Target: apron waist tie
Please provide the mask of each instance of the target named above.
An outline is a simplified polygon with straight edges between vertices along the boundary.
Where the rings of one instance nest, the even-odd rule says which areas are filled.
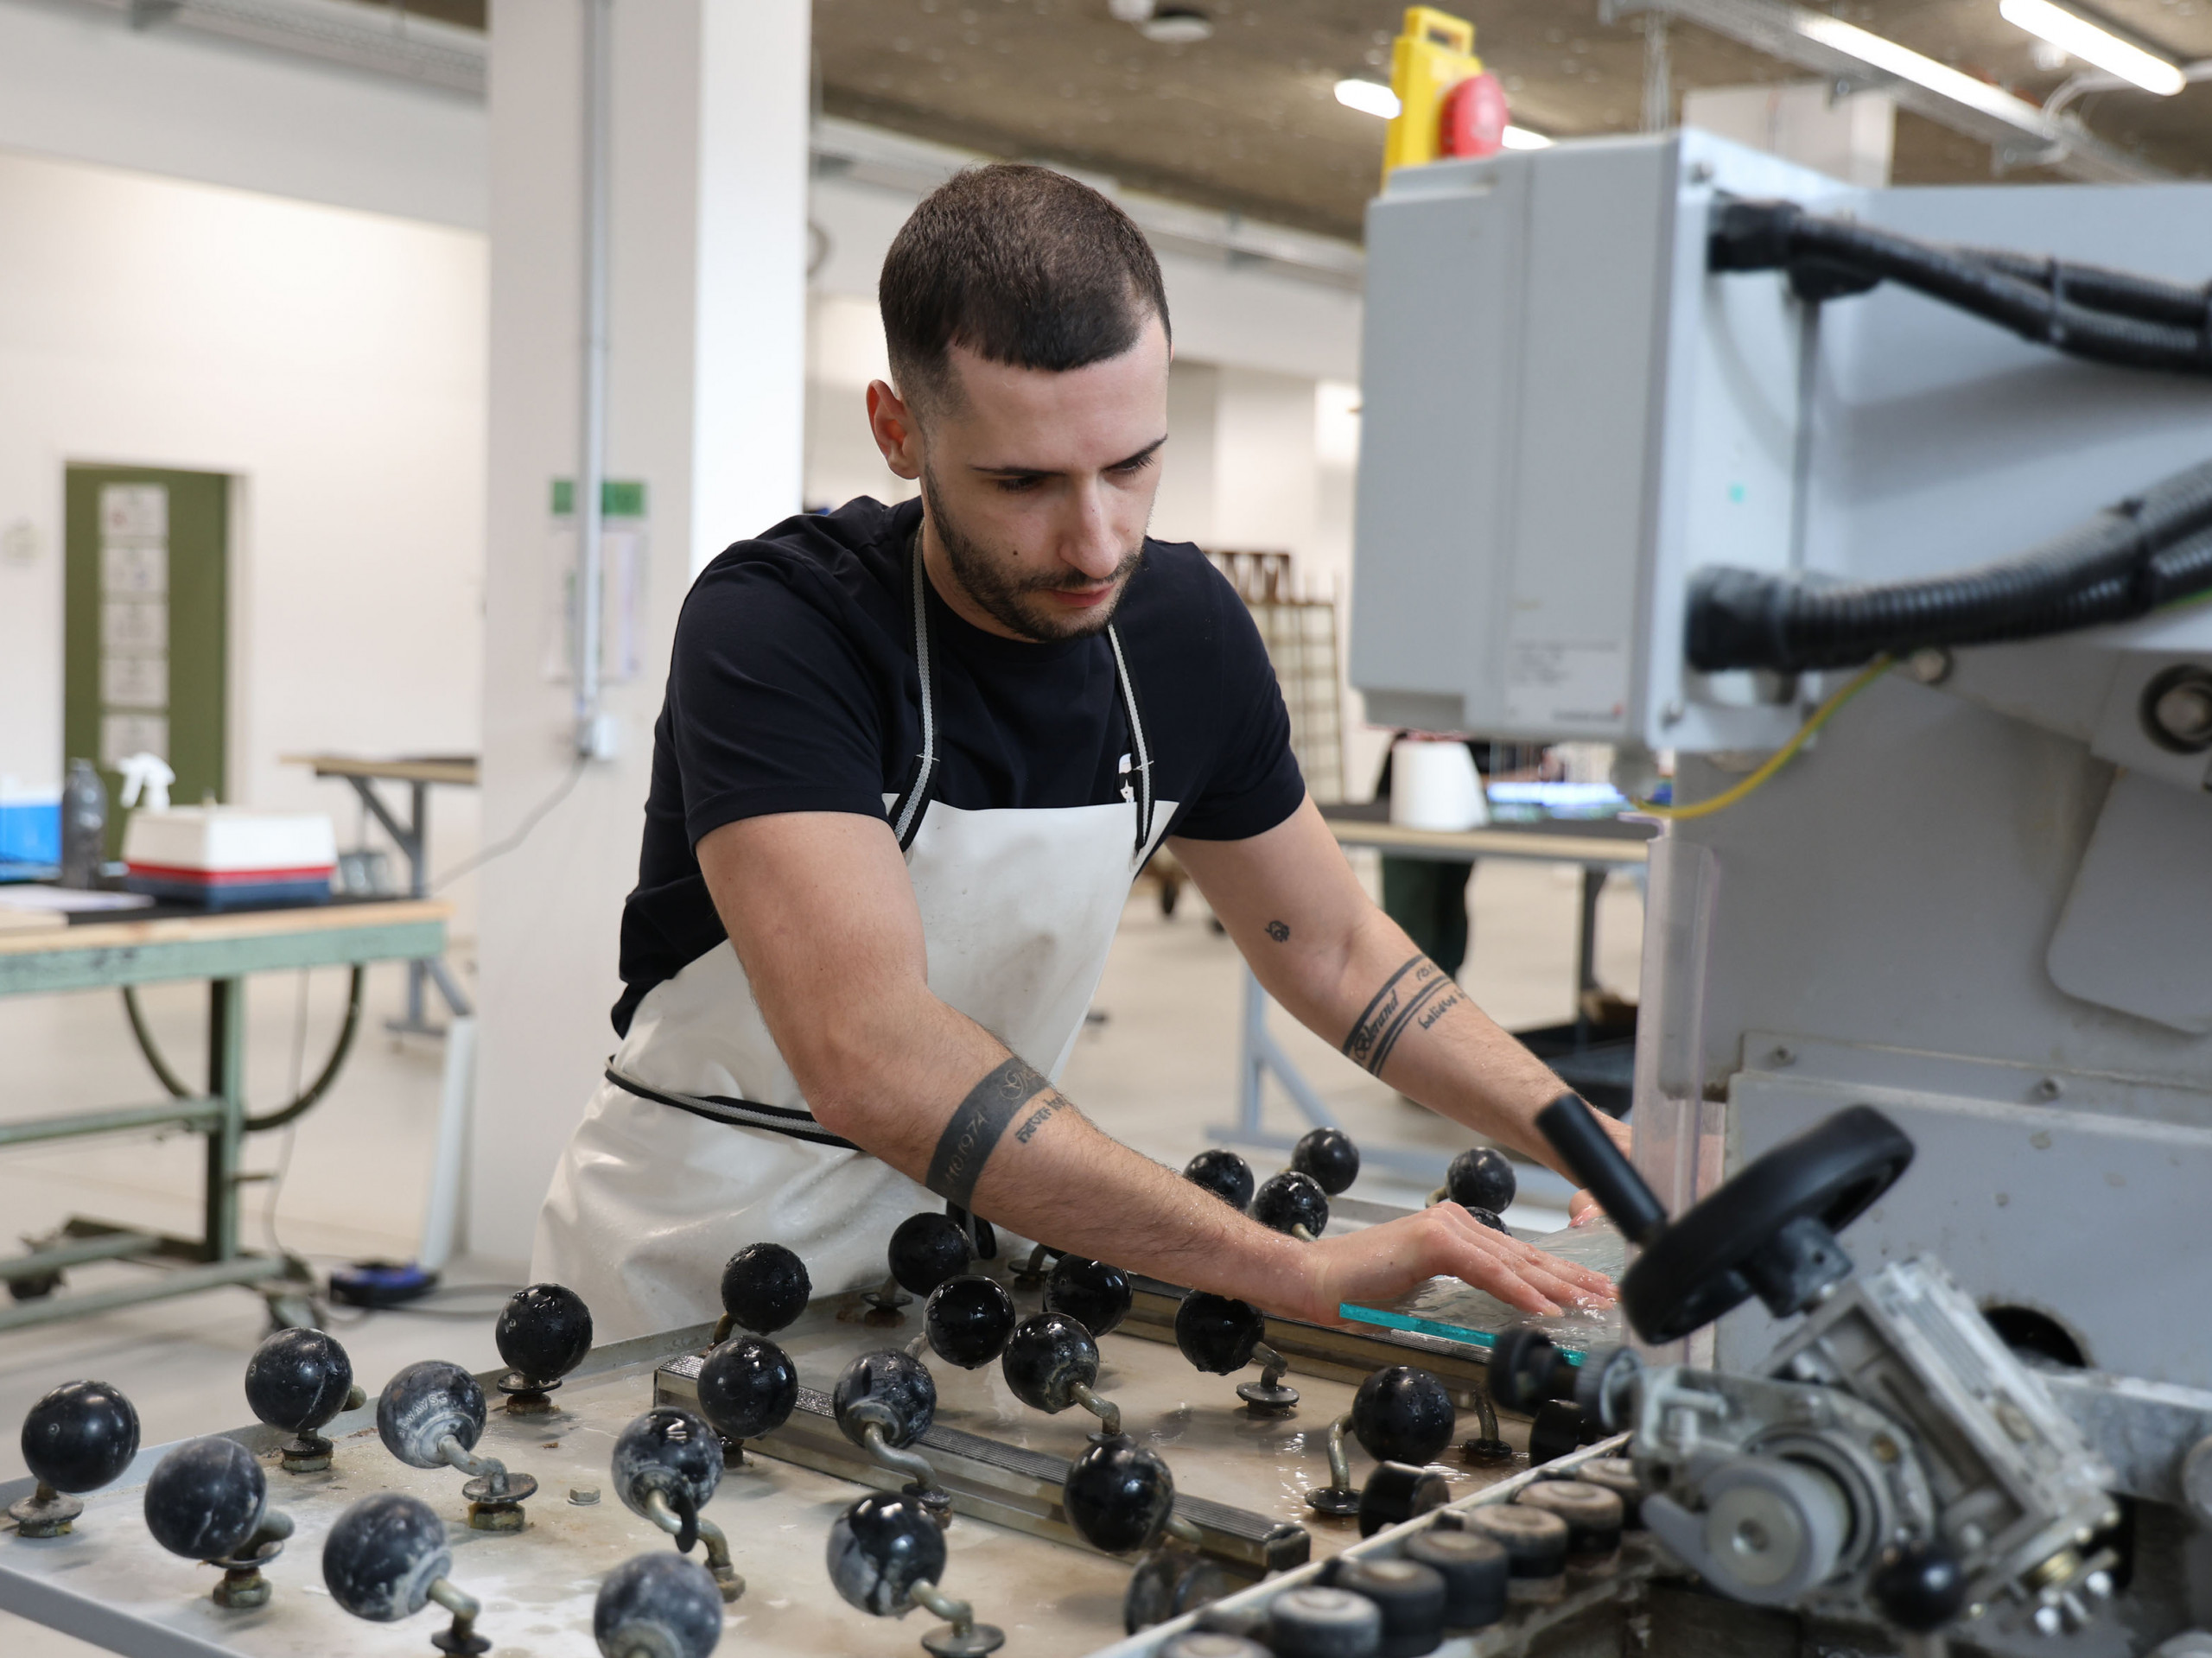
[[[623,1073],[609,1064],[604,1072],[607,1081],[635,1096],[683,1110],[702,1118],[737,1128],[760,1129],[832,1148],[860,1151],[853,1142],[829,1133],[804,1109],[772,1106],[727,1096],[700,1096],[656,1089]]]

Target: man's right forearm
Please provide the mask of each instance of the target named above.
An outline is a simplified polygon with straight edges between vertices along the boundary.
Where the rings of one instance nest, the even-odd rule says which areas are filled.
[[[1039,1073],[968,1018],[926,994],[888,1005],[879,999],[868,1017],[874,1039],[848,1044],[836,1070],[798,1078],[817,1117],[831,1129],[944,1197],[1026,1236],[1172,1282],[1207,1289],[1287,1312],[1306,1307],[1304,1245],[1259,1225],[1211,1195],[1103,1134]]]

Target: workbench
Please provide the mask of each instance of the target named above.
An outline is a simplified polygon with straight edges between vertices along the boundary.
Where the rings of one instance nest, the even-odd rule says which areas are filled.
[[[385,899],[213,913],[173,905],[132,912],[79,914],[67,926],[0,935],[0,996],[203,980],[209,983],[208,1065],[204,1093],[186,1092],[158,1103],[0,1121],[0,1147],[162,1128],[187,1128],[207,1140],[202,1226],[196,1238],[78,1217],[29,1252],[0,1259],[0,1276],[15,1291],[15,1305],[0,1307],[0,1332],[228,1285],[258,1285],[273,1303],[304,1300],[311,1281],[303,1261],[244,1249],[238,1245],[239,1191],[248,1114],[244,1092],[245,1050],[245,980],[255,973],[437,957],[444,950],[449,905],[421,899]],[[164,1268],[143,1280],[80,1293],[54,1293],[60,1273],[107,1260]],[[448,1078],[448,1109],[467,1100]]]
[[[1460,832],[1412,829],[1389,822],[1387,802],[1323,805],[1322,815],[1341,847],[1373,848],[1394,856],[1454,862],[1497,858],[1577,865],[1582,871],[1576,963],[1576,1016],[1570,1025],[1516,1033],[1538,1054],[1573,1072],[1574,1058],[1594,1052],[1586,993],[1598,988],[1594,966],[1599,899],[1607,876],[1617,868],[1642,868],[1658,826],[1647,820],[1609,818],[1500,822]],[[1297,1137],[1265,1128],[1262,1120],[1262,1079],[1271,1073],[1312,1127],[1330,1125],[1335,1117],[1268,1026],[1268,997],[1248,964],[1244,964],[1237,1120],[1207,1128],[1218,1140],[1287,1150]],[[1446,1159],[1431,1150],[1363,1144],[1363,1155],[1370,1165],[1427,1179],[1440,1180]],[[1543,1169],[1523,1168],[1524,1187],[1531,1196],[1565,1197],[1567,1184]]]

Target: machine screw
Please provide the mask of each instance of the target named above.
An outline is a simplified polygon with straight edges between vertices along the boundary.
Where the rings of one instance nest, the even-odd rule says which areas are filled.
[[[2035,1085],[2033,1092],[2037,1098],[2047,1101],[2055,1100],[2062,1096],[2064,1091],[2063,1083],[2057,1077],[2046,1076],[2039,1080]]]
[[[1714,168],[1710,162],[1701,160],[1694,163],[1688,170],[1688,181],[1694,184],[1703,184],[1710,181],[1714,175]]]
[[[1786,1045],[1778,1045],[1770,1051],[1770,1061],[1776,1067],[1786,1067],[1794,1064],[1797,1057],[1794,1049]]]
[[[1670,727],[1680,723],[1685,716],[1686,709],[1682,702],[1678,699],[1668,702],[1661,710],[1662,723]]]
[[[2212,673],[2191,664],[2182,664],[2155,676],[2145,687],[2139,710],[2147,734],[2162,747],[2181,753],[2196,753],[2212,747]]]
[[[1930,646],[1915,651],[1907,657],[1904,665],[1908,675],[1920,684],[1930,686],[1941,683],[1950,677],[1955,660],[1948,649]]]
[[[2037,1607],[2033,1615],[2033,1625],[2038,1632],[2046,1636],[2056,1636],[2063,1629],[2063,1619],[2056,1605],[2045,1604]]]

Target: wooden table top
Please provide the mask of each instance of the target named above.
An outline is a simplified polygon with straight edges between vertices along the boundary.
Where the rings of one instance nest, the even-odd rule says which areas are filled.
[[[280,763],[310,766],[317,777],[368,778],[475,787],[480,784],[480,761],[474,756],[430,757],[382,760],[327,753],[280,755]]]
[[[396,899],[181,915],[172,913],[132,919],[132,912],[104,912],[67,925],[19,932],[0,932],[0,956],[21,956],[252,940],[372,927],[395,927],[448,921],[453,906],[442,900]]]
[[[1539,829],[1492,827],[1453,832],[1418,829],[1384,822],[1358,821],[1331,816],[1325,820],[1340,845],[1404,853],[1434,859],[1472,859],[1484,856],[1589,864],[1634,865],[1647,861],[1648,839],[1576,832],[1571,825]]]

